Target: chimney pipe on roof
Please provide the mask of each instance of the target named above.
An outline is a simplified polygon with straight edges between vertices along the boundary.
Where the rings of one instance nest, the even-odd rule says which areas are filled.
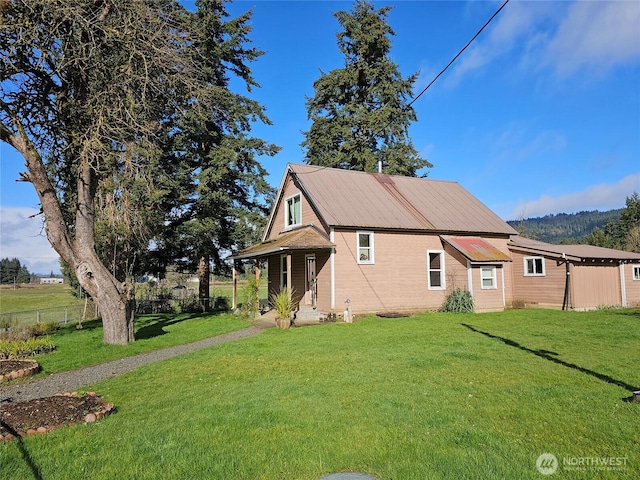
[[[382,160],[379,160],[378,163],[378,173],[382,173],[382,170],[383,164]]]

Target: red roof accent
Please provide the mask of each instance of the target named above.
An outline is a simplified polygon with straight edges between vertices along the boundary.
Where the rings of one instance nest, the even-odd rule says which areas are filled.
[[[441,238],[458,251],[470,261],[482,263],[503,262],[508,262],[512,261],[510,256],[500,250],[483,239],[478,237],[457,237],[441,236]]]

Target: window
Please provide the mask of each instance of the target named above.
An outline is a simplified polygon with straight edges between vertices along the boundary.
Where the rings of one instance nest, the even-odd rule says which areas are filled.
[[[302,195],[298,194],[291,197],[286,200],[285,223],[285,228],[294,226],[302,224],[301,215],[301,196]]]
[[[486,267],[481,267],[480,271],[481,279],[481,289],[497,289],[496,272],[496,266],[488,266]]]
[[[280,255],[280,288],[285,289],[289,287],[288,279],[288,275],[287,262],[288,255]]]
[[[431,290],[441,290],[445,289],[444,272],[444,252],[440,251],[428,251],[428,288]]]
[[[374,239],[373,232],[366,232],[360,231],[356,232],[358,245],[357,246],[357,258],[359,264],[374,264]]]
[[[637,280],[640,281],[640,265],[634,265],[633,268],[633,280]]]
[[[544,257],[524,257],[524,276],[545,276]]]

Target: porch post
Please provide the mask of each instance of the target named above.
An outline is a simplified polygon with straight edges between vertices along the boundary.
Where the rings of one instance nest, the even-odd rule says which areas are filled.
[[[237,277],[238,275],[235,261],[233,262],[232,277],[232,310],[235,310],[237,307]]]

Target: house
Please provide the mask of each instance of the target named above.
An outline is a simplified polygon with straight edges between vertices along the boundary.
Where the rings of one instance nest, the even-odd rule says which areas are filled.
[[[295,164],[289,164],[286,168],[261,242],[237,253],[233,258],[235,262],[256,261],[268,263],[268,292],[292,287],[300,314],[316,316],[343,312],[348,304],[354,314],[422,311],[438,309],[452,289],[459,288],[471,292],[477,312],[503,310],[517,298],[526,303],[562,307],[566,283],[558,283],[558,267],[567,259],[550,245],[544,250],[519,237],[516,231],[456,182],[397,176]],[[581,256],[576,252],[568,258],[576,278],[569,288],[569,308],[588,308],[594,301],[582,301],[589,293],[583,291],[593,274],[602,284],[611,281],[610,271],[587,269],[603,259],[593,254]],[[640,255],[618,252],[619,258],[609,251],[607,267],[615,264],[625,282],[616,302],[608,302],[609,297],[599,297],[599,304],[629,305],[631,301],[640,303]],[[548,299],[535,296],[536,290],[550,295]]]
[[[514,300],[526,304],[546,307],[581,310],[589,310],[604,306],[640,306],[640,254],[588,245],[553,245],[517,236],[512,238],[508,245],[513,261]]]
[[[64,277],[60,276],[61,277],[52,276],[54,277],[40,277],[39,281],[41,285],[42,284],[63,284],[64,282]]]

